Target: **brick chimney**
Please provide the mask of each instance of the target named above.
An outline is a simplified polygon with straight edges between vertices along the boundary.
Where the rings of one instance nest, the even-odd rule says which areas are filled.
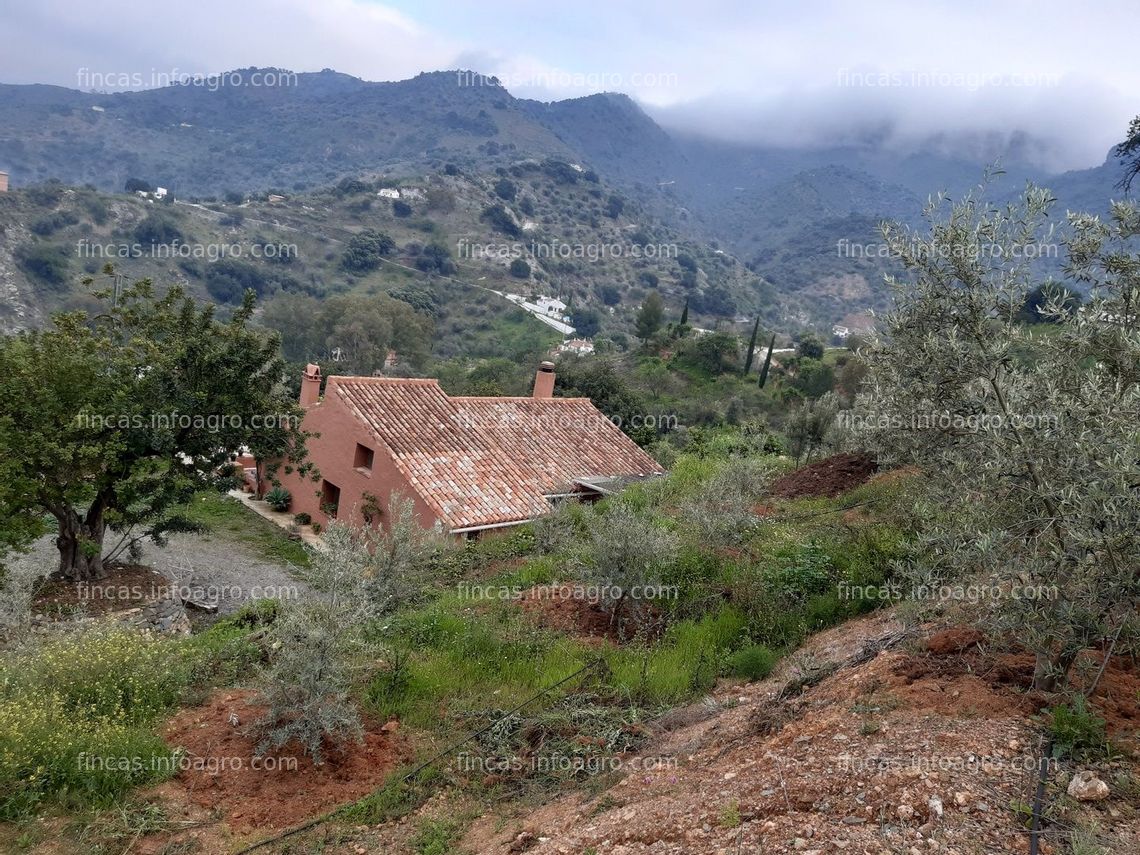
[[[322,378],[319,366],[310,362],[306,367],[302,376],[301,389],[299,400],[300,406],[305,408],[319,402]]]
[[[549,361],[543,361],[540,366],[536,374],[533,392],[533,398],[551,398],[553,394],[555,379],[554,364]]]

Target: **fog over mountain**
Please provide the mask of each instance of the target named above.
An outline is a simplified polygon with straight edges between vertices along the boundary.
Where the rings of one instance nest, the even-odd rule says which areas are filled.
[[[329,66],[367,80],[403,80],[423,71],[462,67],[497,76],[514,96],[548,101],[606,91],[626,92],[666,128],[733,141],[806,148],[871,143],[906,153],[934,146],[985,161],[1009,153],[1046,172],[1097,166],[1136,110],[1127,97],[1140,86],[1127,0],[1111,0],[1083,10],[1058,2],[937,2],[924,4],[920,16],[909,3],[885,2],[873,12],[835,0],[787,4],[716,1],[695,6],[675,0],[655,4],[653,13],[591,0],[563,8],[512,1],[455,6],[438,0],[398,0],[390,3],[338,0],[316,4],[295,0],[178,4],[142,14],[130,0],[106,0],[97,12],[76,16],[64,0],[46,0],[9,9],[0,28],[6,47],[0,59],[0,81],[114,91],[162,86],[179,77],[258,65],[313,71]]]

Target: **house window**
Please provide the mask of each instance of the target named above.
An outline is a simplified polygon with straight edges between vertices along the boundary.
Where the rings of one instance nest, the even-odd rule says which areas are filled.
[[[321,510],[330,518],[336,518],[340,499],[340,488],[331,482],[324,480],[322,484],[321,499]]]
[[[374,450],[358,443],[356,445],[354,459],[354,468],[363,474],[370,474],[373,466],[374,458]]]

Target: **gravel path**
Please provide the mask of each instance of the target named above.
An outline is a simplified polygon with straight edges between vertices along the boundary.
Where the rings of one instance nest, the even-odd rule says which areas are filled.
[[[172,534],[164,548],[149,542],[144,543],[141,563],[161,572],[177,585],[183,598],[203,599],[217,602],[219,616],[231,614],[239,609],[247,600],[267,598],[296,599],[306,594],[309,587],[292,575],[287,564],[269,562],[246,544],[228,539],[220,534]],[[14,559],[21,564],[39,564],[46,573],[54,570],[59,562],[53,534],[37,540],[28,554]],[[113,533],[108,533],[108,546],[113,544]]]

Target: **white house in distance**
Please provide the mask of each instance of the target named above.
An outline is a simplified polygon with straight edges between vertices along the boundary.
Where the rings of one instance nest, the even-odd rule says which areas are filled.
[[[575,338],[564,341],[556,348],[559,353],[583,356],[593,354],[595,350],[593,343],[585,339]]]
[[[522,308],[543,323],[555,329],[565,336],[570,336],[575,333],[575,329],[570,323],[570,318],[566,313],[566,304],[557,298],[550,298],[542,296],[536,297],[534,302],[528,301],[524,296],[517,294],[492,291]]]
[[[399,189],[395,188],[381,188],[377,194],[379,197],[397,200],[400,199],[401,195]]]
[[[534,301],[534,304],[541,313],[564,322],[569,322],[570,318],[566,313],[567,305],[558,298],[542,296],[537,296]]]
[[[850,329],[846,326],[837,324],[832,327],[832,333],[837,339],[845,340],[850,334]]]

